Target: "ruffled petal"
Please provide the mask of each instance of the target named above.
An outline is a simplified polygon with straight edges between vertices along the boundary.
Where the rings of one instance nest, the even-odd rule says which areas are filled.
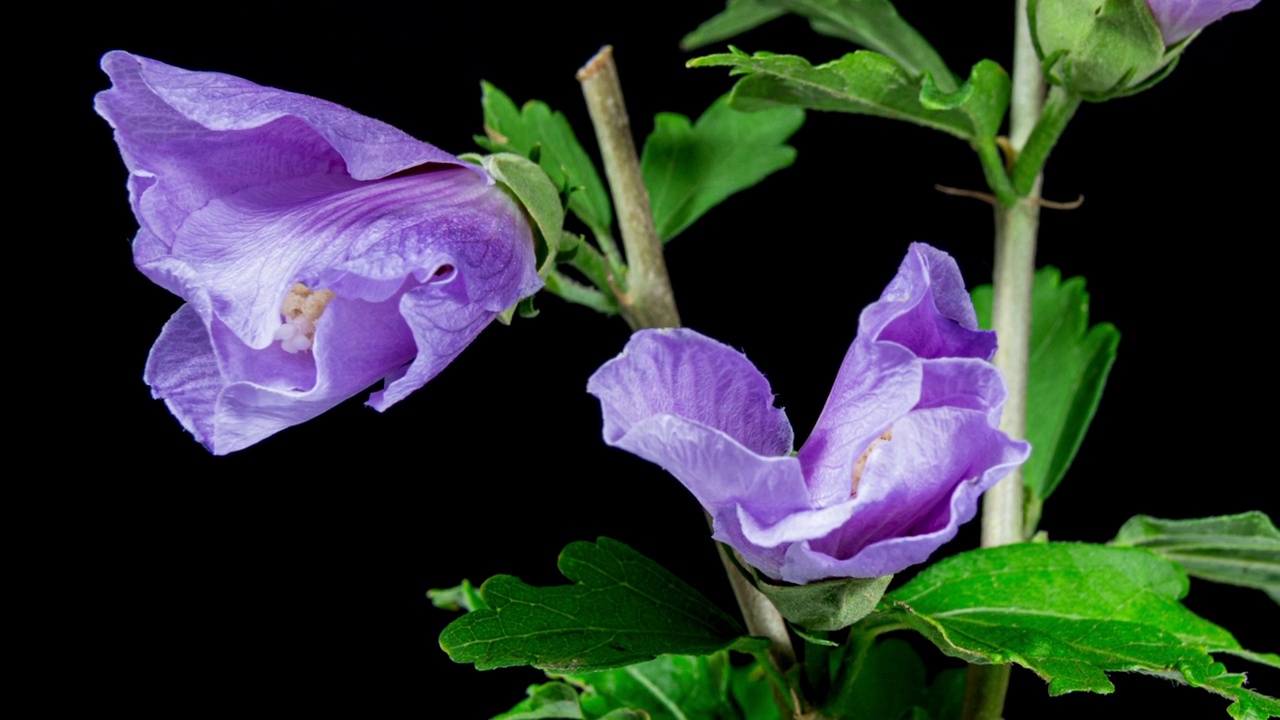
[[[957,264],[950,255],[922,243],[913,243],[897,274],[882,293],[880,300],[865,308],[860,316],[858,336],[874,341],[894,342],[904,346],[919,358],[971,357],[989,360],[995,353],[996,341],[994,332],[978,330],[977,318]]]
[[[135,212],[142,225],[168,244],[186,217],[212,199],[225,197],[251,187],[315,175],[342,174],[357,180],[377,179],[429,163],[465,165],[454,156],[415,139],[386,124],[324,100],[265,87],[222,73],[188,71],[116,50],[104,56],[101,64],[114,86],[96,97],[95,108],[116,130],[116,138],[131,174],[130,189]]]
[[[688,329],[643,330],[634,334],[621,354],[598,369],[588,382],[588,391],[602,401],[605,441],[613,444],[636,423],[655,414],[671,414],[722,432],[750,451],[765,457],[790,453],[794,434],[783,410],[773,407],[774,396],[766,379],[742,353]]]
[[[1027,458],[1029,445],[1011,440],[989,425],[988,412],[944,407],[915,411],[895,424],[891,439],[876,444],[869,453],[855,500],[857,505],[849,522],[837,531],[822,538],[791,546],[782,571],[785,581],[803,583],[826,577],[871,577],[892,574],[927,558],[932,552],[955,535],[959,526],[973,517],[978,496]]]

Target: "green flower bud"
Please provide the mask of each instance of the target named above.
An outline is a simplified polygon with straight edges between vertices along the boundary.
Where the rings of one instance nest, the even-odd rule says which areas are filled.
[[[1028,9],[1033,37],[1048,81],[1092,101],[1100,101],[1128,95],[1147,89],[1163,79],[1172,69],[1189,38],[1167,47],[1155,18],[1144,0],[1031,0]]]

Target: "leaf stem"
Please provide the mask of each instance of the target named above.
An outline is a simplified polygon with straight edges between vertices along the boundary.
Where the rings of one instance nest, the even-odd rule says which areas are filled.
[[[1013,187],[1021,197],[1028,195],[1040,174],[1051,150],[1056,145],[1067,125],[1081,103],[1081,97],[1055,85],[1050,90],[1043,108],[1043,113],[1019,152],[1012,174]]]
[[[553,272],[545,279],[545,286],[546,290],[568,302],[585,306],[605,315],[614,315],[618,313],[618,306],[616,301],[610,296],[588,286],[582,284],[557,272]]]
[[[993,276],[993,327],[1000,343],[994,361],[1004,374],[1008,392],[1000,428],[1014,438],[1025,438],[1027,373],[1036,242],[1038,226],[1040,177],[1038,167],[1022,198],[1010,206],[995,208],[995,266]],[[1016,0],[1014,61],[1011,98],[1010,139],[1014,152],[1021,153],[1042,115],[1046,85],[1030,32],[1027,0]],[[982,545],[987,547],[1023,541],[1023,483],[1021,470],[1015,470],[986,493],[983,500]],[[962,715],[963,720],[998,720],[1003,714],[1003,706],[1009,680],[1010,665],[970,666]]]
[[[613,198],[628,267],[627,280],[622,312],[632,329],[680,326],[680,321],[664,259],[662,245],[655,230],[648,195],[643,179],[611,47],[605,46],[579,70],[577,74],[599,144],[610,191]]]

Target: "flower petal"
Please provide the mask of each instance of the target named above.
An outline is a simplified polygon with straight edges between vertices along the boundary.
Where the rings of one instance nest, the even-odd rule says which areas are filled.
[[[131,174],[130,193],[140,224],[168,244],[186,217],[209,201],[249,188],[295,178],[341,173],[357,180],[379,179],[427,163],[464,164],[455,157],[385,124],[324,100],[265,87],[222,73],[188,71],[116,50],[104,56],[101,64],[114,86],[96,97],[95,108],[116,130],[116,138]]]
[[[872,343],[857,339],[850,347],[838,373],[831,393],[813,431],[798,454],[815,505],[820,507],[839,503],[851,497],[853,472],[856,461],[874,440],[891,427],[894,421],[906,414],[918,402],[923,364],[908,350],[894,343]]]
[[[858,335],[876,341],[894,342],[903,345],[920,358],[973,357],[988,360],[995,354],[996,341],[994,332],[978,330],[977,318],[957,264],[950,255],[923,243],[913,243],[899,268],[898,273],[882,293],[880,300],[865,308],[860,317]]]
[[[1231,13],[1252,8],[1258,4],[1259,0],[1146,0],[1161,31],[1162,37],[1166,45],[1173,45],[1197,31]]]
[[[979,495],[1026,459],[1030,447],[1024,442],[1014,442],[989,424],[989,412],[951,407],[917,410],[895,423],[892,438],[871,448],[855,499],[857,504],[850,521],[841,529],[825,537],[791,546],[782,572],[785,581],[801,583],[834,576],[873,577],[894,573],[921,561],[956,534],[959,526],[973,517]]]
[[[655,414],[670,414],[719,430],[751,452],[768,457],[789,454],[794,436],[784,411],[773,406],[774,396],[766,379],[742,353],[688,329],[643,330],[634,334],[621,354],[598,369],[588,382],[588,391],[602,401],[605,441],[613,444],[636,423]]]

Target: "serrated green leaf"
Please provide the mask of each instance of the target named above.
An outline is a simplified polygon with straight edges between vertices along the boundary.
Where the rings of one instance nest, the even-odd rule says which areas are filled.
[[[898,13],[890,0],[766,0],[766,4],[781,7],[809,19],[814,30],[819,33],[844,39],[893,58],[913,74],[930,73],[944,92],[954,91],[957,86],[956,80],[937,51],[909,24]]]
[[[968,80],[957,89],[947,90],[930,75],[925,75],[920,94],[921,103],[926,109],[937,110],[959,109],[970,119],[976,136],[992,138],[998,134],[1010,103],[1011,81],[1009,75],[995,61],[983,60],[972,67]]]
[[[681,41],[682,49],[690,50],[733,37],[779,17],[788,12],[807,18],[815,32],[844,39],[897,60],[908,71],[915,74],[930,73],[943,91],[950,92],[957,88],[956,80],[934,48],[909,24],[897,12],[890,0],[729,0],[725,11],[710,19]]]
[[[1189,586],[1185,575],[1178,566],[1144,549],[1069,543],[1021,544],[970,551],[933,565],[903,587],[885,596],[874,622],[897,621],[921,632],[945,653],[974,663],[1018,663],[1048,680],[1050,696],[1076,691],[1108,693],[1115,689],[1105,673],[1117,671],[1141,672],[1184,681],[1238,700],[1242,695],[1229,686],[1234,680],[1209,653],[1242,654],[1240,646],[1226,630],[1190,612],[1178,602]],[[1248,702],[1256,704],[1271,699],[1248,691]]]
[[[745,111],[781,106],[865,114],[908,121],[971,141],[983,136],[990,123],[985,120],[1002,92],[1007,107],[1008,77],[993,88],[992,62],[980,63],[970,77],[970,89],[961,91],[975,106],[961,108],[965,101],[949,105],[938,102],[945,95],[935,88],[922,100],[926,76],[911,73],[895,60],[873,51],[859,51],[832,62],[817,66],[798,56],[761,53],[749,55],[735,49],[730,53],[705,56],[688,61],[690,67],[728,66],[734,75],[745,75],[730,92],[730,103]],[[986,126],[976,126],[971,115],[983,118]]]
[[[804,110],[782,107],[751,113],[730,109],[727,96],[716,100],[693,125],[687,117],[673,113],[660,113],[655,118],[655,129],[645,142],[641,160],[642,177],[649,192],[655,227],[660,238],[665,242],[676,236],[703,214],[733,194],[753,186],[772,173],[794,163],[796,150],[784,142],[803,124]]]
[[[1267,515],[1257,511],[1233,515],[1184,520],[1165,520],[1143,515],[1135,516],[1126,522],[1112,542],[1116,545],[1143,547],[1180,564],[1190,575],[1211,581],[1262,589],[1274,598],[1280,593],[1280,533]]]
[[[527,690],[528,697],[507,712],[496,716],[491,720],[585,720],[579,701],[578,694],[574,688],[562,682],[552,682],[539,685],[530,686]]]
[[[564,548],[557,564],[563,575],[576,584],[551,587],[532,587],[509,575],[493,576],[479,590],[488,607],[453,620],[440,635],[440,645],[456,663],[474,663],[480,670],[517,665],[530,665],[551,671],[572,672],[608,669],[651,659],[661,654],[708,654],[732,647],[751,652],[767,641],[745,637],[738,622],[705,599],[701,594],[653,561],[620,542],[603,537],[595,543],[575,542]]]
[[[653,720],[682,720],[694,718],[733,717],[729,705],[730,674],[732,669],[726,652],[708,656],[665,655],[650,661],[602,672],[567,675],[565,680],[582,689],[581,703],[588,716],[593,717],[621,709],[644,710]]]
[[[763,0],[728,0],[725,10],[704,22],[682,39],[680,45],[683,50],[692,50],[733,37],[786,14],[785,10]]]
[[[1118,330],[1107,322],[1088,327],[1088,300],[1084,278],[1078,277],[1063,281],[1057,268],[1044,267],[1035,274],[1027,397],[1027,438],[1034,449],[1023,469],[1024,484],[1028,492],[1028,528],[1033,528],[1039,516],[1040,506],[1061,481],[1075,456],[1098,407],[1107,377],[1114,362],[1120,337]],[[991,328],[992,289],[989,285],[975,288],[972,295],[980,326]]]
[[[511,152],[528,157],[537,149],[538,163],[558,188],[571,188],[567,208],[595,231],[607,232],[612,224],[612,209],[609,196],[594,165],[563,114],[552,110],[542,101],[529,101],[519,111],[508,96],[490,83],[482,82],[482,99],[487,137],[476,140],[492,152]]]

